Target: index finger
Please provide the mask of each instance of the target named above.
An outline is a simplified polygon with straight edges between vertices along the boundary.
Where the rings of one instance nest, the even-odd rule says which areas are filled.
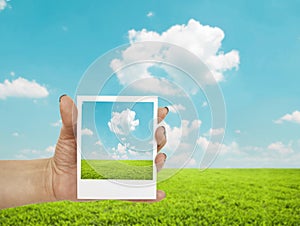
[[[158,123],[160,123],[163,119],[164,121],[164,119],[168,113],[169,111],[168,107],[160,107],[159,106],[157,115],[158,119]]]

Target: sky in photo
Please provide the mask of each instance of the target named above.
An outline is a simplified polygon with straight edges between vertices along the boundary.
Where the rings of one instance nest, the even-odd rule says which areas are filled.
[[[107,159],[122,160],[152,160],[153,158],[153,134],[153,103],[147,102],[133,103],[135,102],[83,102],[82,109],[82,121],[81,140],[82,144],[81,148],[82,158],[89,159],[96,159],[103,160]]]
[[[169,106],[170,112],[163,125],[166,127],[168,143],[163,150],[168,156],[166,167],[183,167],[177,164],[177,159],[188,158],[185,167],[198,167],[210,141],[215,137],[224,137],[223,141],[213,143],[209,148],[220,147],[220,152],[211,167],[271,167],[275,168],[288,167],[300,167],[300,63],[300,2],[295,0],[287,1],[266,0],[262,1],[190,1],[189,3],[180,1],[74,1],[0,0],[0,159],[29,159],[53,156],[61,125],[58,98],[65,93],[73,98],[81,78],[88,67],[100,56],[121,45],[129,44],[128,53],[133,43],[141,41],[163,41],[179,46],[189,51],[206,64],[214,79],[213,83],[208,76],[205,81],[210,86],[219,86],[224,97],[226,109],[226,127],[212,128],[210,102],[200,90],[187,87],[189,96],[195,105],[199,118],[182,118],[181,115],[190,111],[182,100],[177,103],[159,102],[160,106]],[[151,83],[139,84],[134,88],[145,95],[153,90],[169,96],[176,96],[176,89],[167,89],[163,79],[176,74],[179,84],[186,85],[184,77],[168,68],[153,64],[145,64],[115,74],[105,91],[114,95],[132,82],[132,73],[138,78],[144,76],[151,79]],[[112,70],[127,63],[128,57],[124,51],[120,57],[110,63]],[[191,145],[195,131],[199,134],[196,141],[197,146]],[[195,153],[191,156],[183,156],[187,151],[195,148]],[[112,144],[105,138],[110,148],[118,149],[118,143]],[[122,115],[122,111],[116,111],[118,116]],[[139,127],[132,124],[137,132]],[[140,119],[137,112],[135,119]]]

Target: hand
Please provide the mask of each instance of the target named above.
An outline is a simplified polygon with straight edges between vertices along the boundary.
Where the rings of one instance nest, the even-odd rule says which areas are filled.
[[[51,164],[50,165],[50,178],[52,178],[52,187],[53,195],[55,200],[62,200],[83,201],[77,199],[77,164],[76,151],[77,153],[76,135],[77,109],[74,103],[70,97],[65,95],[60,98],[60,111],[62,122],[62,126],[59,138],[56,147],[54,157],[50,159]],[[159,152],[166,143],[165,128],[161,126],[156,129],[155,136],[157,143],[157,149],[158,153],[155,159],[157,169],[159,172],[162,168],[166,159],[166,155]],[[166,116],[168,112],[168,108],[158,108],[158,123],[160,123]],[[166,195],[163,191],[158,190],[156,200],[132,200],[135,201],[154,202],[162,200]]]

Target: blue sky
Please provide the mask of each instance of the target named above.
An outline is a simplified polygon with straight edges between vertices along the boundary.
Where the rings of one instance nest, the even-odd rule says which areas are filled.
[[[149,2],[131,1],[110,1],[106,3],[99,1],[22,1],[12,0],[6,3],[0,0],[0,159],[24,159],[51,156],[58,136],[60,123],[59,118],[58,99],[61,94],[74,95],[81,77],[91,63],[100,56],[120,45],[128,43],[130,38],[142,40],[149,38],[150,30],[157,40],[173,41],[184,48],[189,48],[189,44],[194,44],[196,53],[214,70],[225,99],[227,123],[225,128],[217,128],[211,131],[209,102],[206,106],[204,96],[192,97],[196,104],[200,122],[190,123],[187,127],[199,130],[199,149],[187,164],[191,167],[197,167],[210,136],[225,133],[224,143],[220,154],[212,166],[217,167],[300,167],[300,138],[299,134],[300,122],[300,91],[298,87],[300,83],[299,69],[300,51],[300,28],[299,1],[253,1],[249,2],[225,1],[191,1],[187,4],[180,1],[153,1]],[[168,154],[169,166],[176,166],[176,156],[172,157],[176,144],[170,139],[178,137],[177,131],[183,124],[177,113],[170,113],[166,122],[169,136],[168,146],[164,150]],[[183,31],[172,29],[177,25],[185,25]],[[121,87],[127,81],[115,80],[120,83],[111,88]],[[203,36],[210,37],[212,41],[200,42]],[[223,54],[225,60],[212,61],[217,57]],[[202,48],[206,54],[200,54]],[[187,38],[179,38],[183,35]]]
[[[134,160],[153,160],[153,143],[151,142],[153,138],[153,103],[147,102],[138,103],[128,102],[83,102],[82,109],[82,119],[81,140],[82,144],[81,148],[82,158],[89,159],[97,159]]]

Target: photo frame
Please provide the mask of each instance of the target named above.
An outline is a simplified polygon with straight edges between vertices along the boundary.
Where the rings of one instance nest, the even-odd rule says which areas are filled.
[[[155,163],[155,159],[157,152],[157,145],[154,136],[157,124],[158,97],[152,96],[77,96],[78,117],[77,126],[77,199],[156,199],[156,186],[157,172]]]

